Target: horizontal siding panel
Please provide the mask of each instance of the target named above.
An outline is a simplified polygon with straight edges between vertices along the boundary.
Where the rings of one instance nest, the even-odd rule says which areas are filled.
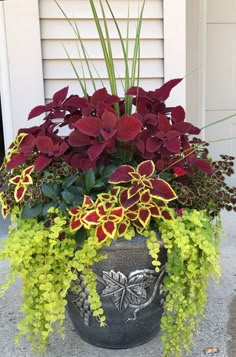
[[[47,39],[71,39],[75,38],[75,34],[66,20],[62,20],[48,19],[47,20],[41,19],[41,34],[42,40]],[[142,39],[163,38],[163,21],[156,19],[150,20],[143,20],[142,25],[141,35]],[[94,39],[99,38],[97,32],[96,26],[94,22],[85,19],[81,19],[78,23],[81,38],[85,38]],[[114,22],[111,19],[108,23],[109,28],[110,38],[115,39],[119,38]],[[136,20],[130,20],[129,27],[130,32],[129,38],[134,39],[135,37],[137,22]],[[126,34],[127,20],[120,20],[119,25],[121,32],[126,39]]]
[[[45,91],[45,95],[47,102],[51,98],[56,91],[68,85],[70,86],[70,93],[78,93],[82,95],[78,82],[66,54],[65,47],[71,59],[76,63],[76,67],[80,70],[78,49],[79,43],[70,25],[56,5],[53,0],[39,0],[41,34]],[[140,85],[149,90],[153,90],[159,87],[163,83],[164,71],[163,64],[164,60],[163,17],[163,0],[146,0],[146,2],[140,40],[141,46],[140,54],[141,62]],[[96,66],[100,76],[104,79],[104,85],[109,89],[105,67],[103,61],[103,55],[98,36],[96,26],[93,20],[88,0],[58,0],[65,11],[69,18],[73,19],[78,25],[82,39],[89,57]],[[135,41],[138,14],[141,8],[142,0],[109,0],[121,30],[122,36],[126,39],[127,25],[128,4],[130,3],[129,36],[129,58],[132,59],[132,54]],[[113,20],[109,14],[108,17],[109,31],[111,39],[114,60],[121,78],[124,77],[123,64],[123,55],[115,25]],[[94,91],[88,73],[86,73],[88,90],[89,95]],[[124,91],[118,79],[118,94],[124,96]],[[99,80],[97,80],[97,89],[102,86]],[[95,4],[100,3],[95,0]]]
[[[71,79],[75,78],[75,73],[70,62],[66,60],[54,61],[48,60],[44,62],[44,79],[64,79],[66,78]],[[154,60],[143,60],[140,67],[140,76],[146,78],[161,77],[163,73],[163,60],[160,59],[156,61]],[[94,60],[93,64],[97,70],[95,72],[91,66],[91,69],[93,74],[93,78],[107,78],[107,73],[106,66],[103,60]],[[123,60],[114,60],[114,64],[116,73],[118,78],[125,78],[125,66]],[[74,60],[73,64],[76,68],[77,72],[82,74],[83,68],[85,73],[85,78],[90,78],[88,70],[85,61]],[[133,64],[130,62],[129,69]]]
[[[74,19],[75,18],[93,18],[92,14],[88,0],[62,0],[58,2],[66,14],[68,18]],[[128,5],[128,1],[120,0],[111,0],[112,9],[114,13],[116,18],[128,18],[128,7],[130,10],[129,18],[137,18],[139,12],[138,11],[141,7],[143,1],[137,0],[129,0],[129,8]],[[62,12],[52,0],[41,0],[41,19],[53,18],[58,19],[65,18]],[[162,1],[160,0],[150,0],[146,2],[144,13],[144,18],[151,18],[156,17],[163,18]],[[99,16],[102,16],[100,9],[99,1],[94,1]],[[106,17],[111,19],[111,14],[106,10]]]
[[[82,92],[80,88],[79,83],[77,79],[69,80],[68,79],[64,80],[58,80],[52,79],[54,80],[45,80],[45,93],[46,101],[50,101],[52,98],[54,93],[60,89],[64,87],[69,86],[69,94],[77,94],[82,95]],[[163,78],[154,78],[150,79],[142,78],[140,80],[140,86],[147,90],[154,90],[160,87],[163,83]],[[90,79],[86,81],[87,85],[87,88],[88,94],[93,94],[94,90]],[[122,85],[120,81],[117,81],[118,92],[120,96],[124,96],[124,91]],[[96,87],[97,89],[102,87],[101,81],[97,80],[94,82],[96,83]],[[104,80],[104,84],[106,88],[109,88],[109,85],[108,80]]]
[[[59,60],[68,58],[65,49],[66,49],[71,59],[75,59],[79,58],[78,47],[78,41],[74,40],[43,40],[43,59]],[[142,58],[163,58],[163,39],[153,39],[151,40],[146,40],[141,42],[140,54]],[[97,58],[99,59],[103,59],[103,54],[101,46],[99,40],[95,40],[84,40],[83,42],[86,49],[91,59]],[[117,59],[123,58],[123,54],[119,40],[112,40],[112,46],[114,54]],[[134,44],[134,40],[129,40],[129,56],[132,57],[133,50]]]

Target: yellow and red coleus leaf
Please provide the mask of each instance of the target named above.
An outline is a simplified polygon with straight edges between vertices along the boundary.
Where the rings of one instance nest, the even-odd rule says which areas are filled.
[[[81,217],[76,216],[72,216],[70,222],[70,231],[73,232],[81,228],[83,225]]]
[[[146,177],[150,177],[154,174],[155,168],[155,166],[152,160],[148,160],[141,162],[137,167],[137,171],[141,176]]]
[[[134,173],[135,171],[133,167],[129,165],[122,165],[120,166],[114,170],[109,179],[108,182],[113,184],[122,183],[127,183],[131,181],[132,179],[130,173]]]
[[[108,236],[104,230],[102,226],[103,225],[99,225],[98,227],[97,225],[96,231],[96,235],[97,237],[99,242],[101,242],[108,238]]]
[[[148,223],[149,222],[151,217],[151,213],[149,209],[144,207],[140,207],[142,208],[139,208],[138,213],[138,219],[143,226],[144,227],[146,227]]]
[[[103,223],[101,226],[104,231],[108,237],[113,238],[115,234],[116,230],[116,226],[118,226],[113,222],[110,221]]]
[[[84,194],[83,204],[82,202],[82,207],[86,208],[90,208],[94,207],[94,202],[89,196],[85,195]]]
[[[131,207],[139,201],[140,197],[140,193],[138,192],[133,196],[132,197],[128,197],[128,189],[125,189],[121,192],[120,197],[120,202],[121,206],[127,209]]]
[[[10,210],[10,208],[5,200],[3,196],[3,192],[1,192],[0,195],[0,203],[2,207],[1,212],[4,219],[6,218]]]
[[[100,216],[96,209],[94,209],[89,212],[90,213],[85,214],[84,218],[83,219],[86,224],[91,225],[95,225],[99,224],[99,220]]]
[[[14,197],[16,202],[18,202],[23,198],[25,194],[27,189],[25,185],[17,185],[14,192]]]
[[[20,183],[21,181],[21,175],[18,175],[14,177],[10,179],[9,178],[9,182],[16,185]]]
[[[142,203],[146,204],[150,202],[151,200],[150,190],[147,189],[145,190],[141,193],[140,198],[141,203]]]
[[[124,219],[119,225],[118,228],[118,232],[119,236],[121,236],[125,234],[127,230],[130,225],[130,221],[128,219]]]
[[[109,216],[112,221],[115,222],[120,222],[122,219],[124,215],[124,208],[122,207],[117,207],[113,208],[109,213]]]
[[[150,179],[152,184],[153,189],[151,189],[151,195],[158,197],[156,198],[161,198],[166,201],[170,201],[176,199],[177,197],[177,196],[174,191],[171,187],[166,181],[162,179],[157,178],[155,179]]]

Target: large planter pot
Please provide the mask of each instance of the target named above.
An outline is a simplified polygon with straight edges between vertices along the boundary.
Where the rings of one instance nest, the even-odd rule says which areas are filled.
[[[142,344],[153,338],[158,332],[160,328],[160,319],[163,311],[162,307],[163,295],[161,288],[164,275],[164,267],[166,259],[166,252],[162,246],[160,253],[160,259],[162,266],[159,273],[155,273],[146,245],[145,241],[143,237],[138,236],[130,241],[122,239],[113,242],[110,247],[103,248],[102,251],[108,254],[108,258],[94,265],[94,271],[97,276],[97,288],[100,295],[107,320],[106,319],[107,326],[101,328],[96,318],[93,317],[87,298],[87,290],[82,276],[79,277],[77,282],[81,287],[81,291],[79,295],[68,293],[68,313],[78,334],[85,340],[91,344],[106,348],[118,349],[131,347]]]

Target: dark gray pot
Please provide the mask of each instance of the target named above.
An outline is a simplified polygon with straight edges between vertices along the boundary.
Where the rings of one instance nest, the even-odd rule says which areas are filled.
[[[94,271],[97,275],[97,279],[98,291],[100,295],[107,320],[106,319],[107,327],[100,328],[98,321],[93,316],[87,301],[87,291],[81,275],[77,282],[82,288],[81,294],[77,295],[70,293],[68,295],[68,312],[75,328],[80,336],[89,343],[105,348],[117,349],[128,348],[145,343],[154,337],[158,332],[160,328],[160,320],[162,313],[163,294],[161,290],[162,281],[164,276],[164,265],[166,261],[166,253],[164,248],[161,248],[160,259],[162,266],[161,272],[157,274],[154,270],[146,246],[144,238],[138,236],[130,241],[122,239],[113,242],[110,247],[101,249],[108,254],[108,258],[94,265]]]

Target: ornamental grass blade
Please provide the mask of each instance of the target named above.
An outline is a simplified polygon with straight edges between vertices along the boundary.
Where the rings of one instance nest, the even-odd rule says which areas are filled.
[[[95,5],[93,0],[89,0],[91,8],[93,14],[93,18],[95,22],[99,38],[103,53],[110,85],[112,94],[117,95],[117,91],[115,75],[114,65],[111,47],[110,40],[110,39],[104,8],[102,4],[101,0],[99,0],[100,6],[102,11],[105,30],[105,31],[107,38],[105,36],[98,15]]]

